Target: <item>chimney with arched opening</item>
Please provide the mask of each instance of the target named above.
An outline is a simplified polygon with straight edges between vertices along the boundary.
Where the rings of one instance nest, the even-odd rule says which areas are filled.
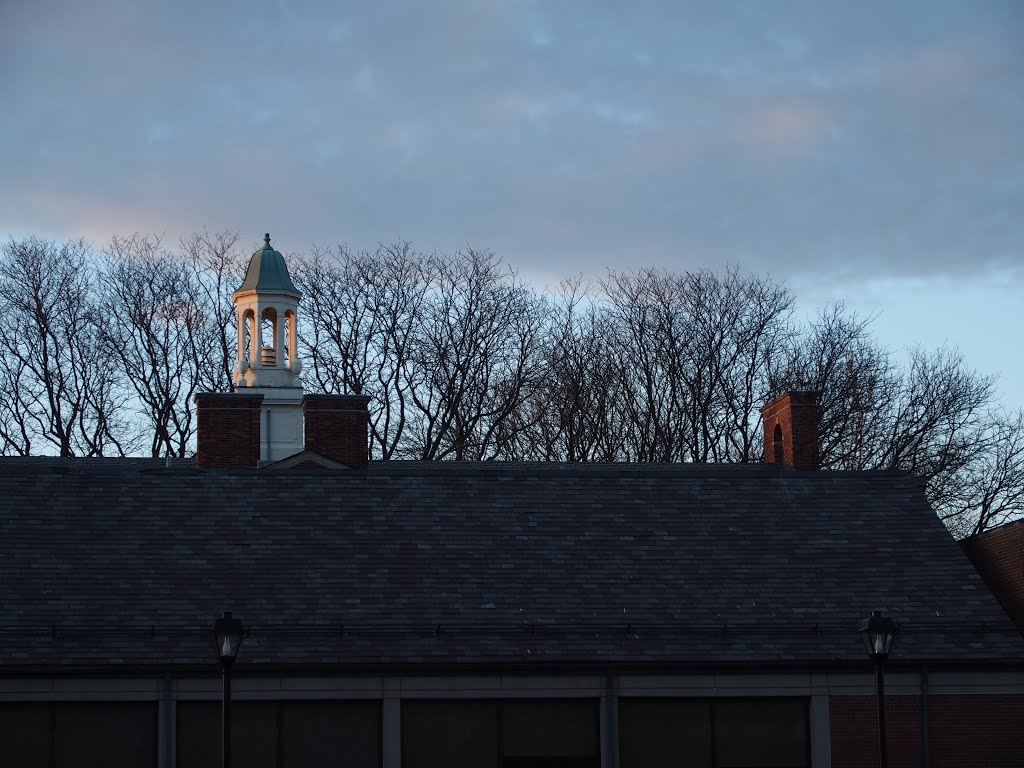
[[[762,408],[762,417],[764,429],[764,459],[767,463],[780,464],[790,469],[805,470],[815,470],[819,468],[820,458],[819,433],[820,411],[820,391],[785,391]]]

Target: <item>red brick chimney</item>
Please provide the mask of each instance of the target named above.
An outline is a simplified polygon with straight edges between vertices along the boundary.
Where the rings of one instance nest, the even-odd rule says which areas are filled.
[[[788,468],[800,470],[815,470],[819,468],[819,445],[820,391],[785,391],[762,408],[765,444],[764,451],[764,460],[768,463],[782,464]]]
[[[201,469],[224,468],[256,468],[260,461],[260,418],[263,395],[244,393],[202,393],[195,396],[197,425],[197,443],[196,466]]]
[[[368,435],[369,415],[368,411],[369,395],[306,395],[302,401],[305,425],[305,449],[356,469],[366,469],[368,462]]]

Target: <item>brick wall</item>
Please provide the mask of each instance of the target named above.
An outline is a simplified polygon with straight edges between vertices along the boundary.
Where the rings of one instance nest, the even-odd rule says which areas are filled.
[[[955,695],[938,695],[929,697],[930,720],[932,724],[930,741],[934,768],[958,768],[964,766],[1008,767],[1024,765],[1024,695],[995,695],[959,694]]]
[[[832,696],[829,701],[831,730],[832,768],[879,768],[877,710],[875,696]],[[886,696],[886,707],[888,758],[890,768],[920,768],[922,764],[922,743],[919,697],[901,696]]]
[[[303,398],[305,426],[305,449],[315,452],[353,468],[362,469],[368,465],[368,432],[369,418],[368,409],[369,397],[360,395],[308,395]]]
[[[819,447],[820,393],[815,391],[786,391],[761,408],[764,431],[764,460],[769,463],[776,463],[775,433],[776,427],[780,428],[782,440],[781,459],[784,465],[792,469],[814,470],[819,468]]]
[[[932,768],[964,768],[968,766],[983,766],[991,768],[1019,768],[1024,762],[1024,695],[934,694],[928,697],[929,723],[929,748]],[[832,696],[830,702],[832,768],[878,768],[878,735],[875,697],[871,696]],[[923,764],[923,744],[920,696],[886,696],[889,768],[920,768]]]
[[[260,460],[260,418],[263,395],[258,394],[202,393],[195,396],[197,425],[197,445],[196,464],[200,469],[221,468],[255,468]]]
[[[1024,631],[1024,520],[1007,524],[966,539],[962,543],[963,549],[987,584],[1016,624]]]

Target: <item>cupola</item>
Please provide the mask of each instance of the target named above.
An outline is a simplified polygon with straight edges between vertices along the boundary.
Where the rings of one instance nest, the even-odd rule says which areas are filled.
[[[301,368],[297,346],[298,307],[301,295],[292,282],[283,255],[271,246],[270,234],[265,234],[263,247],[254,253],[249,263],[243,284],[231,295],[237,309],[238,355],[234,378],[236,394],[260,395],[259,459],[261,463],[275,462],[303,450],[303,422]]]
[[[271,246],[270,235],[266,233],[263,247],[254,253],[249,263],[243,283],[231,296],[237,308],[238,336],[238,358],[233,380],[237,388],[252,387],[298,387],[301,365],[297,353],[297,308],[301,295],[292,282],[283,255]]]
[[[197,393],[197,466],[206,469],[248,468],[273,464],[283,468],[298,466],[366,468],[368,460],[368,395],[304,395],[299,375],[301,368],[297,352],[297,310],[301,295],[292,282],[283,255],[272,247],[268,233],[264,238],[264,246],[253,254],[242,285],[231,295],[237,309],[238,333],[238,360],[234,376],[235,393]]]

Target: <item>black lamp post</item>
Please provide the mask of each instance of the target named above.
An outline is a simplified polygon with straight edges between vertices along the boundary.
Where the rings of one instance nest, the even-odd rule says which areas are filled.
[[[222,768],[230,768],[231,732],[230,726],[231,686],[231,667],[237,656],[243,637],[243,626],[240,620],[233,618],[231,611],[225,611],[222,617],[216,620],[213,628],[212,637],[215,652],[220,660],[223,676],[222,731]]]
[[[885,711],[884,676],[883,668],[888,657],[897,628],[896,623],[891,619],[883,616],[881,611],[875,611],[861,624],[859,632],[868,654],[875,665],[877,710],[879,733],[879,746],[880,768],[887,768],[887,741]]]

